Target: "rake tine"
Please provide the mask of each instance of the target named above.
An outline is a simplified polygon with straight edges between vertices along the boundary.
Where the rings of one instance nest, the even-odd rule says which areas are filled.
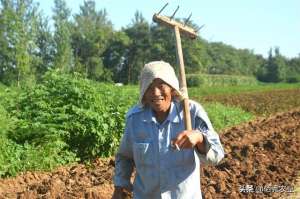
[[[170,18],[170,20],[172,20],[179,8],[179,6],[177,6],[177,8]]]
[[[190,19],[192,15],[192,12],[186,20],[185,19],[184,26],[188,23],[188,22]]]
[[[205,24],[204,24],[198,28],[195,32],[197,32],[205,26]]]
[[[165,8],[168,4],[167,2],[161,9],[158,13],[157,15],[159,15]]]

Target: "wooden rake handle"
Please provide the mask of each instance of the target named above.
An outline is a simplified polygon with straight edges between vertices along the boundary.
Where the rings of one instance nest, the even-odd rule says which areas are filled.
[[[184,35],[194,39],[197,37],[196,31],[193,29],[180,23],[165,16],[161,16],[157,14],[154,14],[153,19],[153,21],[168,27],[174,29],[175,34],[176,42],[177,60],[179,64],[179,73],[180,71],[179,78],[180,88],[183,94],[184,98],[182,104],[183,102],[184,118],[185,126],[186,130],[192,130],[191,119],[189,105],[188,93],[186,80],[184,63],[182,50],[180,33],[184,34]]]

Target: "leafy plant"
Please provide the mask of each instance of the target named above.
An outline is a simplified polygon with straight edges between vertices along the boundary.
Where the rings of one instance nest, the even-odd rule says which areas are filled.
[[[13,176],[22,171],[35,170],[51,170],[57,166],[65,164],[76,161],[76,155],[70,151],[64,150],[66,144],[60,141],[50,142],[43,145],[38,146],[34,146],[26,142],[22,145],[18,144],[4,136],[0,134],[0,177]]]
[[[27,90],[19,96],[15,104],[9,108],[15,122],[15,128],[10,131],[9,137],[17,143],[22,144],[27,143],[36,146],[41,146],[51,142],[61,142],[66,143],[64,150],[69,150],[74,153],[82,160],[87,160],[99,156],[109,156],[114,153],[124,128],[124,123],[125,113],[132,104],[127,96],[122,95],[120,88],[109,85],[102,84],[98,88],[90,81],[77,74],[71,75],[64,75],[57,72],[53,71],[46,74],[42,83],[33,88]]]

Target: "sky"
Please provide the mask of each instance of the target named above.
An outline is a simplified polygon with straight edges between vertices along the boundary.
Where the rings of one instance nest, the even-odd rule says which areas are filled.
[[[191,12],[192,14],[191,20],[199,26],[206,25],[200,30],[199,35],[210,42],[222,42],[236,48],[253,50],[254,54],[260,54],[267,58],[270,48],[279,47],[281,54],[289,58],[300,56],[300,0],[204,0],[150,0],[146,1],[138,0],[96,0],[96,9],[100,10],[105,8],[108,14],[108,19],[113,23],[115,31],[127,26],[132,22],[135,12],[140,11],[148,22],[151,23],[153,14],[156,13],[168,2],[169,4],[160,15],[170,16],[179,5],[179,9],[175,17],[182,18],[187,18]],[[39,3],[45,15],[51,18],[54,5],[54,0],[34,0]],[[67,6],[72,10],[72,14],[78,14],[81,6],[85,0],[66,0]]]

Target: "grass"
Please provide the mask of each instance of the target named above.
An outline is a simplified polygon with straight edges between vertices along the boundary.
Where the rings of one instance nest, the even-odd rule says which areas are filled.
[[[289,83],[261,83],[257,85],[237,86],[213,86],[209,87],[205,86],[196,87],[192,87],[188,89],[189,95],[191,98],[196,97],[201,97],[210,95],[223,94],[235,94],[249,92],[267,91],[276,90],[282,90],[300,88],[300,83],[289,84]]]
[[[186,77],[188,86],[199,86],[203,85],[208,86],[219,86],[232,85],[230,86],[237,85],[255,85],[259,84],[259,81],[253,76],[230,75],[222,75],[214,74],[216,75],[210,74],[187,74]]]
[[[241,108],[235,107],[226,106],[219,103],[206,103],[208,104],[203,104],[204,107],[207,112],[210,119],[216,131],[220,131],[220,130],[234,126],[248,121],[254,118],[254,115],[243,110]]]

